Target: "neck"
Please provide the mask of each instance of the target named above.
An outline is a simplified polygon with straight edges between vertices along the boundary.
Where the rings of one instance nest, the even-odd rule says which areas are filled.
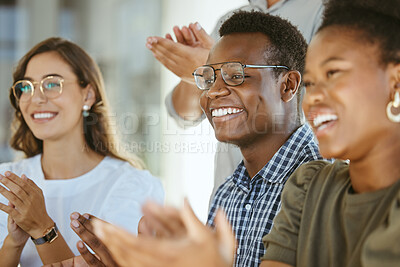
[[[100,162],[104,157],[86,147],[85,142],[82,135],[82,137],[78,142],[76,139],[67,141],[66,140],[58,141],[43,141],[43,154],[41,160],[43,172],[46,179],[69,179],[78,177],[88,172],[100,163]]]
[[[367,155],[358,159],[350,161],[349,169],[352,186],[355,192],[360,193],[374,191],[382,189],[391,186],[400,179],[400,140],[398,135],[391,138],[382,138],[382,142],[377,144]]]
[[[280,148],[284,144],[300,125],[297,125],[289,129],[288,129],[281,134],[270,134],[260,137],[248,144],[239,146],[244,159],[244,164],[250,177],[253,178],[271,159]]]

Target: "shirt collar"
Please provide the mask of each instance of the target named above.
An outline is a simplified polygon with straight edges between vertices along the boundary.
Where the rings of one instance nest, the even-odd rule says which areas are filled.
[[[298,167],[300,158],[304,153],[304,147],[311,143],[313,143],[317,149],[317,145],[314,140],[314,136],[311,127],[306,123],[297,129],[274,155],[271,159],[256,175],[253,180],[260,178],[262,178],[271,183],[284,183],[287,176],[293,169]],[[243,161],[242,161],[235,170],[232,176],[232,181],[239,187],[246,191],[249,191],[251,181]]]

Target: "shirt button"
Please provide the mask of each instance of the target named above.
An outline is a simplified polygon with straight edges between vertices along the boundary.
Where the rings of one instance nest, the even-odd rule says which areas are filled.
[[[251,208],[251,205],[250,204],[246,204],[245,207],[245,208],[248,212]]]

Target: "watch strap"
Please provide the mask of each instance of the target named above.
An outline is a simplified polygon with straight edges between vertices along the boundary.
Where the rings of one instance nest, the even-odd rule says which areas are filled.
[[[43,237],[42,237],[35,239],[31,237],[31,239],[35,245],[40,245],[46,243],[52,243],[58,236],[58,229],[56,224],[54,222],[54,226],[46,231]]]

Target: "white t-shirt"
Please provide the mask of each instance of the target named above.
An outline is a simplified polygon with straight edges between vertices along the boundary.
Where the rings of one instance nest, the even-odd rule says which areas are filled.
[[[48,214],[56,223],[66,242],[75,254],[80,255],[75,246],[79,238],[70,227],[70,214],[75,211],[82,213],[89,213],[109,222],[120,226],[133,233],[137,234],[138,222],[142,216],[141,205],[149,199],[162,203],[164,199],[164,192],[160,181],[147,171],[138,170],[126,162],[106,156],[95,168],[80,177],[64,180],[45,180],[41,165],[41,154],[37,156],[12,163],[5,163],[0,165],[0,173],[4,175],[7,170],[13,172],[20,176],[24,174],[35,182],[43,191]],[[21,260],[21,266],[43,266],[32,240],[28,240],[22,253]],[[7,213],[0,211],[0,247],[8,233],[7,226]],[[0,202],[4,204],[9,202],[0,194]]]

